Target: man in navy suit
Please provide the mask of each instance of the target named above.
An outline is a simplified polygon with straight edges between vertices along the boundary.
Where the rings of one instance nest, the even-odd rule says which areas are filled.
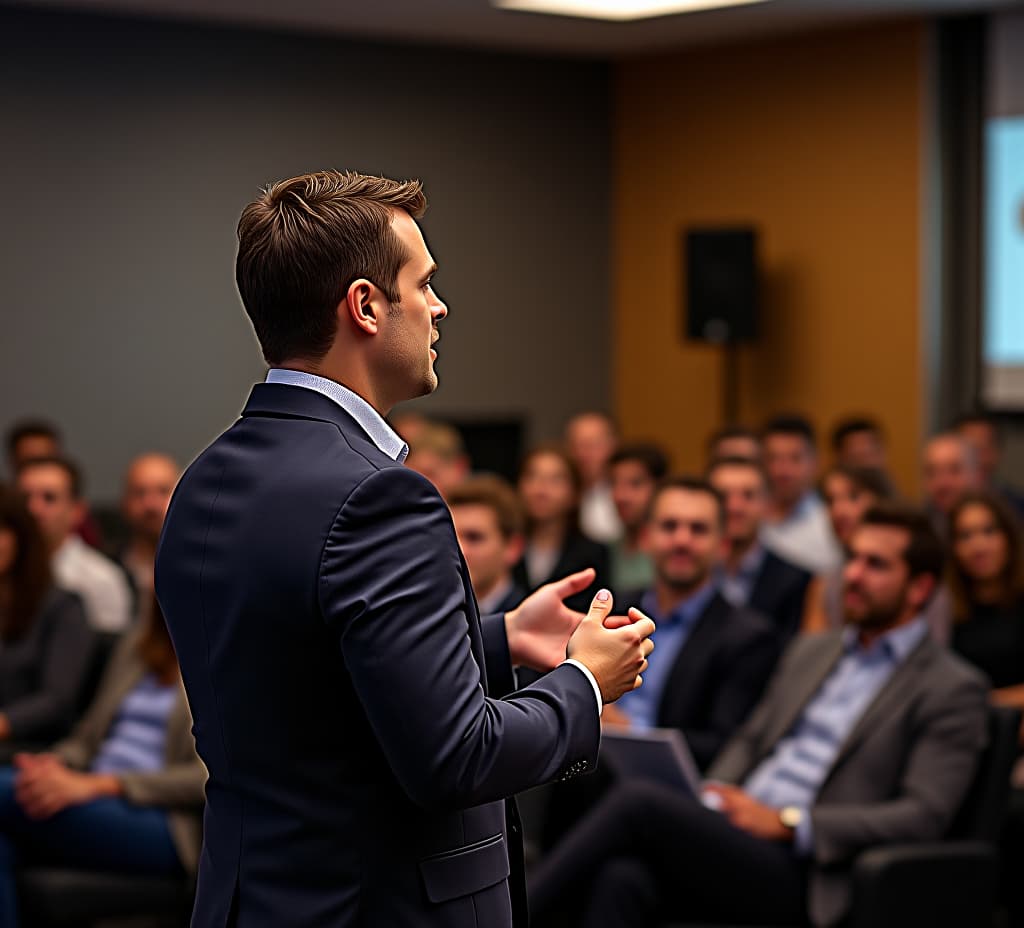
[[[435,267],[415,219],[426,206],[418,183],[323,171],[274,184],[242,212],[236,275],[241,296],[271,371],[252,391],[241,418],[190,465],[172,499],[157,558],[156,589],[175,643],[192,710],[198,749],[209,771],[204,835],[193,926],[351,927],[355,926],[519,926],[526,918],[517,819],[504,798],[547,780],[591,770],[598,751],[600,706],[636,686],[650,649],[653,623],[639,615],[613,620],[609,594],[599,593],[586,619],[560,603],[592,582],[589,570],[543,588],[513,612],[481,619],[448,511],[433,485],[401,464],[407,448],[383,421],[393,404],[434,390],[437,324],[448,312],[430,284]],[[556,669],[529,688],[512,693],[514,664]]]

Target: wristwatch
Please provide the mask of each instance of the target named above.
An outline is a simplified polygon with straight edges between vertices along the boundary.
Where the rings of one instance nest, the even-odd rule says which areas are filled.
[[[779,812],[779,820],[782,825],[790,829],[795,830],[800,824],[804,815],[804,810],[799,807],[793,806],[785,806]]]

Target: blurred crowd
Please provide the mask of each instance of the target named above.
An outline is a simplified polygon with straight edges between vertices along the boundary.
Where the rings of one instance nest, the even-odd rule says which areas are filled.
[[[611,589],[618,613],[635,605],[657,621],[656,652],[644,686],[605,709],[603,724],[623,729],[678,728],[701,771],[711,770],[757,707],[794,642],[881,620],[911,602],[909,590],[873,585],[871,555],[855,542],[864,523],[885,524],[886,505],[919,514],[926,532],[941,543],[942,564],[909,567],[909,578],[930,570],[937,580],[911,603],[935,645],[958,655],[984,675],[991,703],[1024,709],[1024,498],[999,480],[1001,445],[997,424],[984,415],[965,415],[921,448],[921,500],[908,500],[889,473],[885,430],[870,416],[847,417],[832,429],[824,462],[813,425],[799,415],[779,415],[756,428],[730,426],[710,435],[702,473],[678,476],[665,450],[653,442],[623,441],[611,417],[592,410],[572,417],[560,439],[526,449],[514,482],[476,470],[456,427],[412,413],[396,413],[391,424],[410,447],[406,464],[432,482],[448,504],[482,613],[508,611],[543,584],[591,567],[595,581],[568,604],[584,612],[598,588]],[[164,453],[145,453],[127,464],[117,512],[91,507],[83,475],[54,423],[23,420],[7,434],[8,482],[0,485],[0,925],[18,925],[17,870],[37,863],[140,874],[188,875],[197,865],[204,770],[192,743],[190,718],[173,651],[153,591],[153,566],[162,523],[181,468]],[[561,854],[616,787],[617,771],[602,766],[594,776],[550,788],[529,827],[529,847],[542,911],[546,861]],[[1006,867],[1020,867],[1024,773],[1020,768],[1003,838]],[[1020,919],[1020,903],[1008,881],[1003,903]],[[914,539],[921,531],[904,514],[902,524]]]

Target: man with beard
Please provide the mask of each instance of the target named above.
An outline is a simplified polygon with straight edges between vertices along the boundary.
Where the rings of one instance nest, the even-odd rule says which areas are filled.
[[[604,722],[637,728],[670,727],[681,729],[700,769],[706,768],[756,704],[778,658],[778,638],[765,617],[746,608],[733,607],[717,590],[714,579],[726,549],[724,506],[719,495],[710,484],[697,478],[678,477],[662,482],[651,501],[647,523],[647,546],[656,576],[651,589],[623,597],[625,605],[636,606],[656,620],[656,653],[651,656],[644,687],[625,695],[604,713]]]
[[[531,905],[540,917],[560,894],[572,894],[582,882],[592,886],[583,925],[610,928],[657,924],[659,917],[706,923],[833,925],[842,920],[850,901],[850,867],[859,853],[873,846],[938,839],[947,831],[969,785],[986,738],[986,686],[979,674],[931,640],[921,613],[933,593],[943,567],[943,548],[923,512],[891,503],[871,509],[853,537],[845,577],[844,607],[849,628],[796,639],[784,657],[761,703],[710,769],[701,801],[659,785],[639,782],[617,785],[550,856],[532,884]],[[626,851],[619,836],[635,824]]]

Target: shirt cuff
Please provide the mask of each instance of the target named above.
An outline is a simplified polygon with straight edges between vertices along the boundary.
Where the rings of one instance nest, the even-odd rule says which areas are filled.
[[[797,855],[801,857],[810,857],[813,852],[813,828],[809,809],[804,809],[799,822],[796,826],[794,832],[794,848]]]
[[[594,692],[597,704],[599,717],[603,714],[603,708],[604,704],[603,699],[598,683],[590,670],[582,662],[569,658],[562,663],[576,667],[583,673],[589,682]]]

